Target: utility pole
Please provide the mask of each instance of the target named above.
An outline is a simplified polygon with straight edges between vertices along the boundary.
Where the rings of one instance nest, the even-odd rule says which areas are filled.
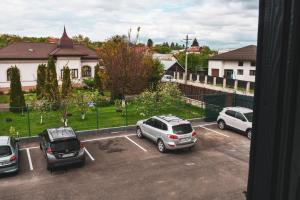
[[[188,51],[188,46],[189,40],[191,40],[187,34],[185,39],[184,39],[186,44],[185,45],[185,55],[186,53],[185,58],[185,70],[184,79],[184,83],[187,84],[187,72],[188,58],[188,54],[187,49]]]

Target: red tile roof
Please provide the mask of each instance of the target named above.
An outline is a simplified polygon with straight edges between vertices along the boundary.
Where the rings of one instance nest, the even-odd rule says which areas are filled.
[[[256,53],[257,49],[256,45],[250,45],[245,47],[244,47],[231,51],[217,55],[214,56],[209,59],[210,60],[222,60],[239,61],[256,61]]]
[[[73,44],[72,40],[67,36],[65,29],[64,28],[64,32],[58,43],[44,43],[22,42],[17,42],[0,49],[0,60],[11,60],[24,59],[29,60],[46,59],[50,56],[77,56],[83,59],[98,59],[97,53],[84,45],[78,44]]]

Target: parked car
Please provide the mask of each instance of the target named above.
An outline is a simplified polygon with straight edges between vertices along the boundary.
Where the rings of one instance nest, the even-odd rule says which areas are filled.
[[[0,136],[0,174],[13,173],[17,173],[19,169],[19,147],[17,142],[15,139],[15,138],[7,136]]]
[[[53,128],[47,129],[40,134],[41,141],[40,143],[40,147],[47,161],[47,169],[50,170],[55,167],[69,165],[78,163],[84,165],[85,163],[85,151],[84,147],[77,137],[73,129],[69,127],[63,127],[59,128]]]
[[[157,145],[158,150],[162,153],[166,152],[166,150],[170,150],[187,148],[190,149],[194,146],[197,141],[196,134],[195,130],[192,127],[190,122],[179,118],[174,116],[155,116],[145,120],[141,120],[137,122],[137,137],[141,138],[146,137],[154,141]]]
[[[164,75],[161,80],[161,82],[176,82],[176,79],[172,78],[174,77],[170,75]]]
[[[247,108],[239,107],[227,107],[222,110],[219,114],[218,118],[217,119],[218,127],[223,130],[227,127],[232,128],[236,130],[241,131],[246,134],[249,139],[251,139],[252,135],[252,126],[253,110]]]

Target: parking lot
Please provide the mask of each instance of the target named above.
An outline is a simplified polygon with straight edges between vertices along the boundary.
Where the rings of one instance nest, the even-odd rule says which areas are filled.
[[[245,199],[244,193],[247,184],[250,141],[245,137],[229,130],[220,131],[215,124],[202,122],[194,127],[197,132],[198,143],[191,151],[185,150],[176,151],[163,154],[159,153],[155,144],[146,139],[138,139],[133,131],[122,131],[105,134],[97,134],[79,137],[85,146],[87,155],[86,163],[84,167],[77,166],[57,169],[51,172],[46,169],[46,162],[39,148],[39,143],[32,143],[22,144],[20,154],[20,172],[16,175],[0,176],[0,199],[51,199],[123,199],[185,199],[226,200]]]

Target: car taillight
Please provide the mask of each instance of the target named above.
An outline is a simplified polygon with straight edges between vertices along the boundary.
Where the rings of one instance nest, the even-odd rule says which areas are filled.
[[[13,155],[10,159],[10,161],[16,161],[17,158],[16,155]]]
[[[193,131],[192,134],[193,138],[194,137],[197,135],[196,131]]]
[[[53,149],[50,147],[47,148],[47,153],[52,154],[53,153]]]
[[[84,146],[81,142],[80,144],[80,149],[83,149],[84,147]]]
[[[178,139],[178,136],[173,134],[170,134],[167,136],[171,139]]]

